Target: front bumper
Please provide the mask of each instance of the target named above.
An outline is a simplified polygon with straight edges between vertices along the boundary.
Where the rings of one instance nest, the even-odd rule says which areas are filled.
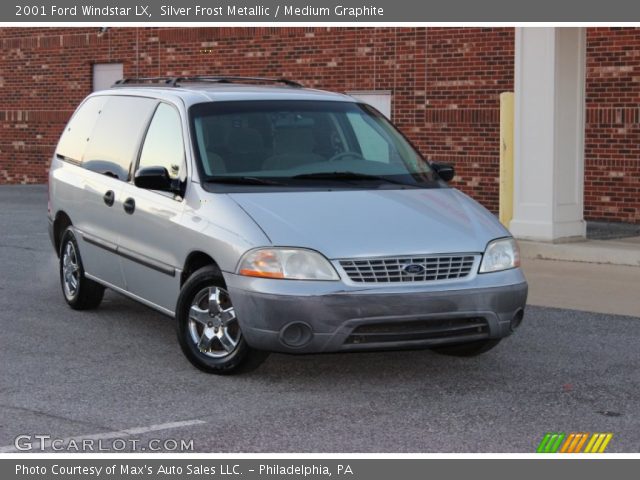
[[[479,275],[472,280],[437,285],[405,286],[349,286],[339,282],[320,282],[261,279],[225,274],[228,289],[247,343],[257,349],[290,353],[308,353],[413,348],[420,348],[492,338],[500,338],[510,335],[521,320],[527,297],[527,283],[519,268],[508,271]]]

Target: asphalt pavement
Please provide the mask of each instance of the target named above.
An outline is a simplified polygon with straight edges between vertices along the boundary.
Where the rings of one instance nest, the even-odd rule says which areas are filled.
[[[46,188],[0,186],[0,451],[11,451],[16,436],[42,434],[65,439],[103,439],[126,438],[144,446],[151,439],[192,441],[197,452],[533,452],[546,432],[613,432],[608,452],[640,452],[640,318],[543,307],[528,307],[521,330],[487,354],[474,358],[451,358],[424,351],[294,356],[274,354],[257,370],[248,375],[224,377],[208,375],[193,368],[180,352],[171,319],[110,291],[98,311],[74,312],[65,305],[59,286],[56,258],[46,233]]]

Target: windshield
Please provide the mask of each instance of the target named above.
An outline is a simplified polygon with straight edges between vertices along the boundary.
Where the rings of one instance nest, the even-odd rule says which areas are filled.
[[[347,102],[285,100],[281,101],[251,101],[211,102],[194,105],[190,110],[190,120],[201,173],[205,182],[270,186],[279,185],[291,186],[341,183],[371,185],[371,182],[393,186],[433,187],[441,184],[429,165],[385,117],[367,105]]]

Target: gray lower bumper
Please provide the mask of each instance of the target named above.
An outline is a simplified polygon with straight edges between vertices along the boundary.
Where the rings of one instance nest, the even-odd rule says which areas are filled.
[[[502,338],[512,333],[512,321],[515,316],[522,315],[527,295],[527,285],[520,273],[521,283],[478,288],[378,293],[350,291],[309,295],[286,295],[242,289],[230,282],[229,289],[246,341],[254,348],[289,353],[307,353],[408,348],[423,348],[448,343],[457,343],[485,338]]]

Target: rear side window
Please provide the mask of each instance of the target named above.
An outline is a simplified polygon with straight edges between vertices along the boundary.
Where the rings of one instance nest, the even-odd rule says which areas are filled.
[[[90,137],[101,110],[109,97],[104,96],[90,97],[79,107],[66,127],[61,137],[57,147],[56,154],[72,162],[77,163],[81,162]]]
[[[165,167],[169,174],[170,178],[185,181],[186,175],[184,158],[185,157],[181,123],[179,114],[176,109],[162,102],[157,108],[146,135],[141,154],[138,168],[151,167]]]
[[[119,96],[106,96],[106,101],[101,108],[90,136],[82,160],[82,166],[90,170],[126,181],[129,177],[131,166],[137,155],[139,146],[150,118],[157,104],[156,100],[146,98]]]

